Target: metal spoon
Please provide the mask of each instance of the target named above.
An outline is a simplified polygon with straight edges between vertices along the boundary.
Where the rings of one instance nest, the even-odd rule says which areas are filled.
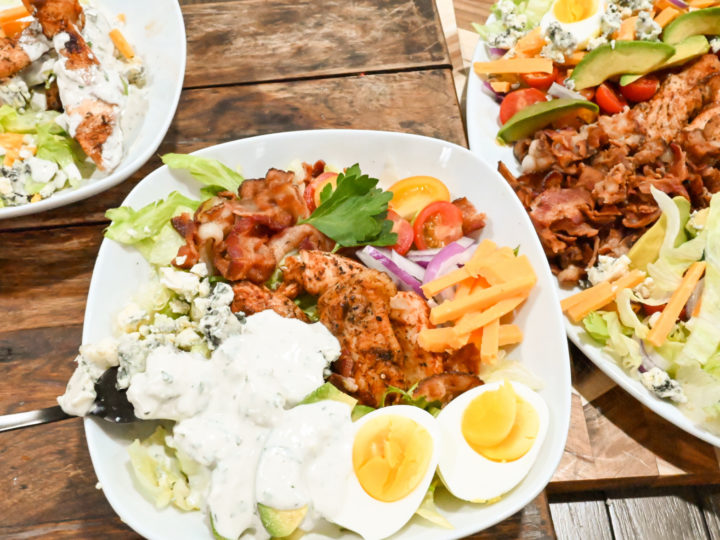
[[[117,379],[117,366],[105,371],[95,384],[95,389],[97,397],[93,409],[88,413],[115,423],[126,423],[136,421],[133,406],[128,400],[126,394],[127,390],[118,390],[116,385]],[[53,422],[73,417],[64,412],[59,405],[43,409],[0,416],[0,432],[41,424]]]

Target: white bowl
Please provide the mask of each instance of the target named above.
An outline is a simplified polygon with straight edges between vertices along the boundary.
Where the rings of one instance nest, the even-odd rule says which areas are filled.
[[[715,446],[720,447],[720,437],[697,425],[670,402],[660,399],[616,364],[612,357],[595,342],[587,337],[583,328],[564,319],[567,335],[580,350],[602,371],[622,388],[655,413],[685,431]],[[496,169],[498,161],[503,161],[514,175],[520,175],[519,163],[515,158],[511,146],[498,144],[495,137],[500,126],[498,122],[499,106],[495,100],[483,90],[482,82],[471,70],[467,90],[466,122],[470,149],[475,154],[488,162],[492,168]],[[489,60],[484,42],[479,41],[473,56],[473,62]],[[560,299],[580,291],[579,287],[569,289],[559,288]],[[553,280],[557,288],[557,281]]]
[[[183,17],[177,0],[93,0],[111,22],[119,14],[124,14],[127,22],[123,28],[123,32],[145,64],[147,76],[147,110],[141,125],[118,166],[107,176],[85,180],[76,188],[63,189],[40,201],[19,206],[0,208],[0,219],[23,216],[67,205],[95,195],[116,185],[128,178],[142,166],[158,148],[166,133],[175,113],[182,88],[186,61],[186,41]]]
[[[430,175],[443,179],[454,195],[466,195],[489,219],[482,234],[501,245],[520,246],[520,251],[529,257],[538,275],[538,283],[516,320],[525,334],[524,342],[513,351],[511,357],[520,360],[545,382],[541,393],[550,410],[550,426],[536,463],[528,475],[517,487],[496,503],[489,505],[463,503],[447,497],[442,499],[441,508],[455,529],[441,529],[417,518],[399,533],[398,538],[429,539],[461,537],[493,525],[520,510],[541,492],[552,476],[562,455],[569,425],[570,407],[570,381],[569,358],[556,288],[541,247],[526,213],[504,180],[468,150],[447,142],[414,135],[371,131],[324,130],[272,134],[235,141],[201,150],[197,154],[218,159],[233,168],[240,166],[246,178],[263,177],[270,167],[286,168],[293,160],[313,161],[320,159],[339,167],[359,163],[363,171],[379,178],[386,188],[392,180],[412,175]],[[159,511],[135,489],[129,469],[127,446],[138,426],[115,425],[88,417],[85,422],[88,445],[97,476],[110,503],[122,519],[139,533],[150,538],[211,538],[210,529],[200,513],[185,513],[169,508]],[[149,266],[137,252],[108,240],[103,240],[95,266],[86,309],[83,342],[93,342],[111,334],[113,317],[149,276]],[[124,203],[137,208],[177,190],[187,195],[198,195],[198,185],[186,173],[173,171],[164,166],[149,175],[133,189]]]

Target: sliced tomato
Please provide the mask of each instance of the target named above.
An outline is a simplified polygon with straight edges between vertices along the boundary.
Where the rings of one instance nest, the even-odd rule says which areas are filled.
[[[520,76],[524,83],[530,87],[543,91],[547,91],[558,76],[558,69],[555,65],[552,73],[544,73],[540,72],[536,73],[529,73],[521,74]]]
[[[419,213],[413,225],[415,245],[420,250],[442,247],[462,237],[462,212],[454,205],[449,202],[440,201],[431,203]]]
[[[557,68],[557,65],[554,71],[555,78],[555,82],[556,82],[561,85],[564,85],[564,82],[567,77],[567,70],[563,68]]]
[[[504,124],[519,111],[535,103],[546,101],[546,94],[535,88],[525,88],[510,92],[505,97],[501,103],[500,108],[500,122]]]
[[[388,210],[387,219],[393,222],[393,228],[390,230],[398,235],[397,243],[390,247],[401,255],[405,255],[409,250],[412,245],[414,238],[414,233],[413,228],[409,221],[405,220],[398,214],[392,210]]]
[[[412,176],[396,182],[387,190],[393,193],[393,197],[388,206],[406,220],[412,221],[418,213],[418,212],[431,203],[437,201],[450,201],[450,193],[445,184],[435,177],[425,176]]]
[[[659,88],[659,80],[654,76],[650,75],[641,78],[627,85],[620,87],[620,91],[624,97],[631,101],[636,102],[646,101],[653,97]]]
[[[305,187],[304,196],[305,201],[310,211],[314,211],[321,203],[320,196],[324,187],[329,183],[331,183],[334,189],[336,187],[338,174],[333,172],[324,172],[315,178]]]
[[[602,83],[596,90],[595,100],[603,112],[607,114],[615,114],[621,112],[627,104],[624,98],[616,93],[611,86],[606,83]]]

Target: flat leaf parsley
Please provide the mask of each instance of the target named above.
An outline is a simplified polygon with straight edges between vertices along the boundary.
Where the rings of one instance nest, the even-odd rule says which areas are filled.
[[[394,194],[376,187],[378,180],[361,173],[359,165],[355,164],[344,172],[338,175],[336,189],[329,182],[320,193],[321,203],[307,219],[299,220],[298,224],[306,223],[312,225],[337,243],[337,247],[350,247],[363,245],[390,246],[397,243],[397,234],[390,231],[394,223],[386,219],[389,202]]]

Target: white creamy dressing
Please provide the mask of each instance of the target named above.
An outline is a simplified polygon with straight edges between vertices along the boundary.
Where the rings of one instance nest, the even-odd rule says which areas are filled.
[[[34,19],[31,24],[21,33],[18,43],[29,58],[31,62],[34,62],[50,49],[51,45],[50,41],[45,36],[39,23]]]
[[[297,320],[284,318],[269,310],[248,317],[241,332],[224,338],[210,358],[164,346],[154,349],[147,357],[144,371],[132,375],[127,396],[140,419],[171,419],[176,421],[169,444],[212,471],[207,506],[217,533],[228,538],[236,538],[245,531],[259,538],[268,538],[255,509],[255,472],[258,459],[271,428],[284,418],[285,409],[295,405],[323,383],[325,370],[340,354],[339,343],[321,323],[307,324]]]
[[[346,490],[351,475],[353,427],[350,415],[352,409],[348,404],[337,401],[325,400],[310,404],[302,405],[286,411],[267,439],[256,472],[256,496],[257,502],[276,509],[287,510],[309,506],[302,528],[306,530],[316,529],[314,521],[321,517],[329,519],[339,514],[345,502]]]
[[[107,170],[115,169],[122,157],[125,138],[124,131],[133,131],[140,124],[147,107],[147,103],[143,93],[139,88],[124,81],[122,75],[129,76],[131,71],[141,70],[141,66],[120,61],[115,56],[115,49],[109,34],[111,29],[106,19],[94,8],[87,6],[84,10],[86,21],[81,33],[101,65],[93,65],[83,69],[67,69],[67,59],[61,53],[65,48],[70,37],[65,31],[54,36],[53,45],[59,55],[54,68],[61,100],[64,106],[68,132],[74,137],[83,118],[82,114],[75,112],[83,103],[100,100],[115,106],[117,117],[113,131],[104,144],[102,152],[103,167]]]

